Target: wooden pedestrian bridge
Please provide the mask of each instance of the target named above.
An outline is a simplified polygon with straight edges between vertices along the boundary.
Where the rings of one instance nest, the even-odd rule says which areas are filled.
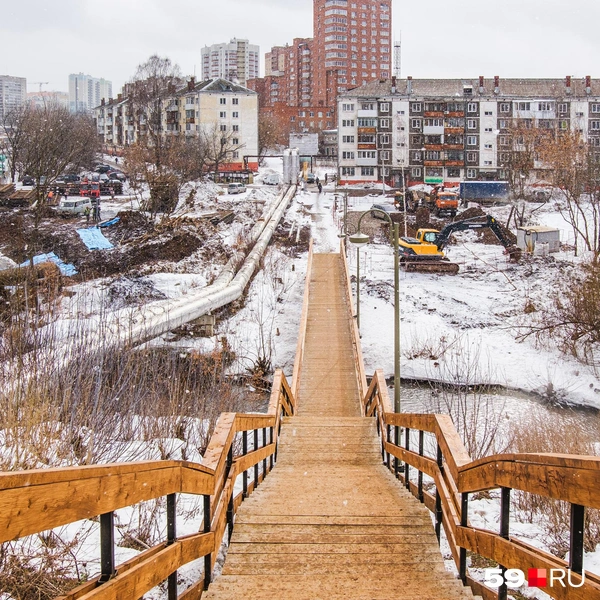
[[[585,517],[587,509],[600,509],[600,460],[593,457],[541,454],[500,455],[471,461],[448,416],[393,413],[382,371],[376,371],[368,386],[353,312],[347,266],[344,254],[313,254],[311,250],[294,372],[290,384],[282,372],[276,371],[267,414],[221,414],[201,464],[172,461],[87,466],[0,474],[0,542],[10,541],[84,519],[99,519],[101,573],[61,599],[137,599],[165,581],[169,600],[223,599],[429,600],[506,597],[506,588],[491,590],[471,578],[467,553],[487,558],[489,566],[514,569],[571,569],[574,585],[582,582]],[[568,563],[512,537],[510,529],[511,489],[551,498],[571,504],[571,549]],[[166,496],[167,533],[163,542],[123,564],[114,565],[114,510]],[[500,520],[495,531],[474,528],[469,521],[469,494],[499,489]],[[178,494],[203,495],[204,512],[195,535],[177,536],[176,503]],[[543,587],[553,598],[600,600],[600,578],[586,571],[582,587]],[[177,569],[199,559],[202,573],[193,585],[178,584]],[[442,528],[457,568],[454,574],[445,568],[438,544]],[[222,573],[215,575],[216,559],[223,544],[228,546]]]

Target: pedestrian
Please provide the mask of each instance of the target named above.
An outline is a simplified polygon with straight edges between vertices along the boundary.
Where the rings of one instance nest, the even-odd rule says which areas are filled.
[[[318,177],[317,178],[316,176],[315,182],[317,185],[318,187],[320,183],[320,181]]]
[[[115,157],[115,164],[119,165],[117,164],[119,164],[119,160],[118,157]]]
[[[89,223],[90,219],[90,215],[91,211],[89,206],[85,208],[84,213],[84,214],[86,218],[86,223],[90,224]]]
[[[101,219],[101,209],[100,204],[98,201],[97,208],[97,221],[100,221]]]
[[[322,185],[319,181],[317,184],[317,185],[319,193],[319,195],[322,191]]]
[[[54,196],[54,192],[51,190],[50,190],[47,195],[47,199],[48,203],[52,203]]]
[[[328,175],[329,174],[325,173],[325,177],[324,180],[326,184],[328,180]]]
[[[109,191],[110,195],[112,200],[114,200],[115,196],[115,191],[113,186],[110,186]]]

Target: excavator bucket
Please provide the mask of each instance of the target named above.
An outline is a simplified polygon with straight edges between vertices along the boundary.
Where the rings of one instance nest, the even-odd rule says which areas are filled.
[[[405,261],[401,263],[406,272],[434,273],[438,273],[454,275],[459,272],[459,266],[458,264],[443,260],[425,260],[421,261],[415,260],[417,261]]]

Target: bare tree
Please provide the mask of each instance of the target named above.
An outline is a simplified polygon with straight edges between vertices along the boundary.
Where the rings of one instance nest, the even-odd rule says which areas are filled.
[[[553,138],[547,138],[540,148],[540,155],[548,166],[554,185],[560,189],[563,201],[558,206],[562,216],[571,226],[575,239],[575,252],[577,253],[578,241],[582,241],[586,250],[592,253],[594,262],[598,261],[600,254],[600,192],[599,188],[600,178],[600,149],[590,142],[586,142],[581,133],[566,130],[560,132]]]
[[[200,139],[198,143],[204,146],[206,165],[209,169],[215,172],[215,177],[218,177],[219,167],[235,158],[235,154],[246,145],[238,143],[235,132],[231,131],[222,131],[220,125],[215,123],[204,127],[200,130],[199,135]]]
[[[258,132],[258,146],[259,162],[262,162],[268,150],[270,150],[282,143],[282,131],[278,121],[273,115],[266,114],[262,115],[259,115]]]

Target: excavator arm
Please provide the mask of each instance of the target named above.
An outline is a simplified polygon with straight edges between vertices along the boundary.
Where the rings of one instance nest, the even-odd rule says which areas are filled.
[[[506,248],[510,248],[512,244],[506,237],[496,219],[488,214],[483,222],[480,217],[456,222],[450,224],[440,231],[436,238],[435,244],[441,252],[447,245],[452,234],[458,231],[484,229],[488,228],[492,230],[502,245]]]

